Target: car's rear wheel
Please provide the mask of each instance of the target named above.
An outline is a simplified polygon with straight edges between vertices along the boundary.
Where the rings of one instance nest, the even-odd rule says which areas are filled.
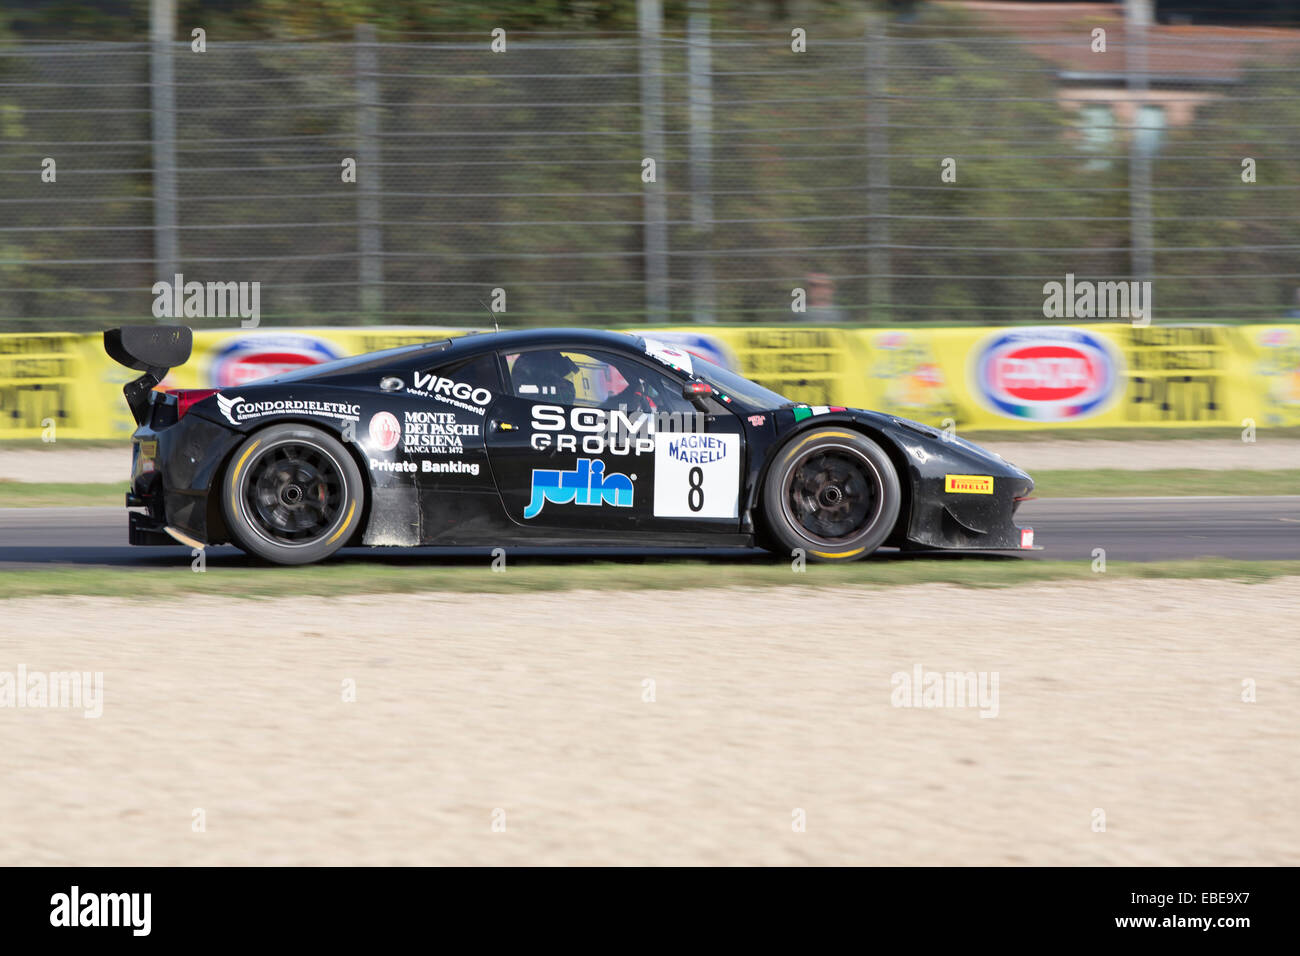
[[[222,484],[222,502],[227,524],[236,543],[245,551],[279,564],[306,564],[322,560],[341,548],[358,528],[364,508],[365,489],[359,467],[338,440],[317,428],[299,424],[282,424],[255,432],[236,450]]]
[[[809,560],[826,562],[858,560],[874,552],[888,537],[898,517],[902,498],[897,472],[885,451],[863,434],[839,428],[821,428],[798,437],[778,453],[766,477],[762,499],[766,527],[773,544],[787,552],[801,549]]]

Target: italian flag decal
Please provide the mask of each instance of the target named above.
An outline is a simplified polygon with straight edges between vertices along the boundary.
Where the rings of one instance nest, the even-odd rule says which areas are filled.
[[[802,421],[816,415],[821,415],[833,412],[844,412],[848,409],[838,406],[798,406],[792,409],[796,423]]]

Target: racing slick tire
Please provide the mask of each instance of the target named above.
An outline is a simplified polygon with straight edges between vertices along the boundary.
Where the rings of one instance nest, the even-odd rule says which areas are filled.
[[[235,544],[247,552],[277,564],[298,565],[324,560],[349,541],[362,520],[366,490],[359,467],[344,447],[328,433],[305,424],[285,423],[254,432],[237,448],[222,482],[221,501],[228,529]]]
[[[801,548],[809,561],[840,562],[862,559],[874,552],[888,537],[898,518],[902,499],[898,475],[886,451],[863,434],[845,428],[823,427],[798,436],[775,455],[762,492],[762,507],[771,548],[788,553]]]

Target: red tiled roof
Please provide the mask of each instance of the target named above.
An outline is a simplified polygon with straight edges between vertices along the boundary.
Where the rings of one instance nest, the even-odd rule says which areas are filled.
[[[1030,42],[1015,48],[1057,65],[1063,72],[1118,74],[1126,70],[1126,27],[1123,7],[1106,3],[1078,3],[1050,4],[1003,2],[995,0],[957,0],[950,4],[974,13],[1000,37],[1016,37]],[[1191,83],[1206,79],[1240,79],[1243,68],[1255,61],[1271,63],[1300,56],[1300,29],[1239,27],[1216,25],[1170,25],[1150,24],[1147,71],[1157,81],[1162,77],[1182,77]],[[1106,29],[1107,53],[1096,53],[1091,50],[1091,31],[1098,26]],[[1079,42],[1066,42],[1075,35]]]

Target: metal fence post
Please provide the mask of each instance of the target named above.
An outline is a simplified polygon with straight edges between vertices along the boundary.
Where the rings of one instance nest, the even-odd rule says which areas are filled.
[[[690,153],[693,232],[697,251],[711,250],[713,209],[712,188],[712,124],[711,42],[708,0],[691,0],[688,22],[688,62],[690,97]],[[692,262],[692,277],[694,308],[694,320],[698,323],[714,322],[716,305],[713,279],[712,256],[696,255]]]
[[[380,203],[381,179],[379,128],[378,60],[376,32],[372,25],[358,24],[355,29],[355,61],[358,108],[357,131],[357,200],[359,305],[362,313],[368,316],[377,315],[383,308],[383,275]]]
[[[667,273],[667,213],[663,174],[665,168],[662,60],[660,40],[662,20],[661,0],[637,0],[637,7],[640,42],[640,83],[643,156],[655,159],[656,183],[641,183],[644,191],[644,272],[646,288],[646,320],[651,323],[667,322],[668,302]]]
[[[882,14],[868,13],[866,30],[867,150],[868,262],[868,304],[867,319],[878,322],[887,320],[891,293],[890,280],[890,255],[887,247],[890,237],[888,214],[890,177],[888,156],[889,146],[887,86],[887,39],[885,35],[886,21]]]
[[[1151,21],[1150,0],[1125,0],[1126,31],[1125,44],[1125,63],[1133,113],[1129,139],[1129,191],[1131,234],[1131,271],[1135,280],[1149,279],[1153,271],[1153,244],[1151,210],[1151,157],[1140,128],[1142,108],[1149,88],[1148,70],[1148,26]]]
[[[154,234],[154,252],[156,276],[170,283],[179,269],[179,253],[177,227],[176,123],[173,46],[175,34],[175,0],[150,0],[150,76]]]

